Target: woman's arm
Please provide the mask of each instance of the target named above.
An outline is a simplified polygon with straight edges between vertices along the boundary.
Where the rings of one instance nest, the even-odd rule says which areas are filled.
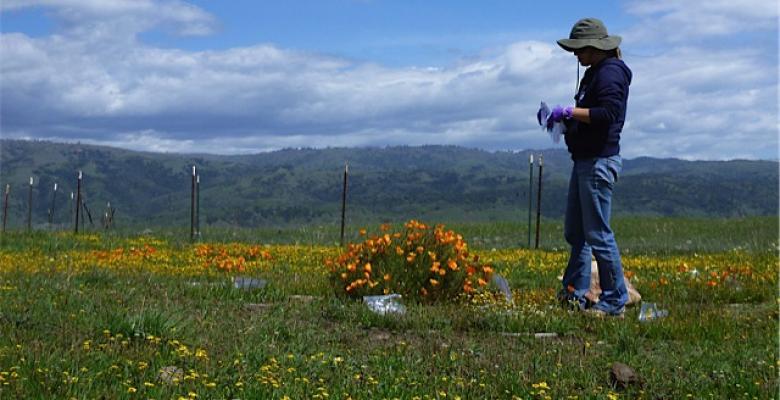
[[[591,121],[590,116],[590,110],[587,108],[581,108],[575,107],[572,111],[572,118],[578,121],[585,123],[590,124]]]

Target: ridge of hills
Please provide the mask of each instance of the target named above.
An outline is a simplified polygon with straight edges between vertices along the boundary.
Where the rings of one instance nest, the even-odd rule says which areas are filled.
[[[70,191],[75,191],[77,170],[84,172],[83,193],[87,206],[101,214],[107,202],[117,209],[116,223],[122,226],[161,226],[189,224],[191,165],[197,165],[201,179],[201,224],[215,226],[255,226],[335,223],[340,217],[342,181],[345,162],[349,162],[348,220],[366,223],[415,219],[449,222],[520,220],[527,218],[529,187],[529,154],[543,154],[542,214],[550,219],[563,217],[571,162],[565,149],[490,152],[454,146],[433,145],[416,147],[291,149],[248,155],[153,153],[90,145],[4,139],[0,141],[0,185],[10,184],[9,227],[26,225],[29,177],[33,175],[33,223],[44,224],[53,203],[55,223],[65,224],[69,217]],[[691,161],[645,157],[624,160],[624,169],[615,188],[613,215],[728,217],[778,215],[778,162],[750,160],[716,161]],[[534,167],[534,204],[539,169]],[[59,186],[57,197],[52,198],[53,183]]]

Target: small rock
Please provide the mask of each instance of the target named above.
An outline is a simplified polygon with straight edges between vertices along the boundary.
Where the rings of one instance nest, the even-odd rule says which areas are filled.
[[[554,332],[540,332],[536,333],[522,332],[501,332],[499,333],[501,336],[512,337],[528,337],[532,336],[537,339],[546,339],[557,338],[558,334]]]
[[[374,341],[385,341],[391,338],[391,334],[385,331],[379,330],[372,330],[369,334],[370,338]]]
[[[251,290],[252,289],[262,289],[267,285],[267,280],[248,277],[237,277],[233,277],[233,284],[234,288],[239,289]]]
[[[256,312],[262,311],[270,309],[273,305],[274,304],[266,303],[248,303],[244,305],[244,308],[249,311]]]
[[[634,369],[625,364],[618,362],[614,362],[610,372],[610,382],[613,387],[626,389],[630,385],[637,385],[641,387],[644,383]]]
[[[307,303],[312,301],[316,299],[317,297],[310,295],[290,295],[289,298],[291,300],[303,302]]]
[[[170,384],[174,384],[179,382],[183,380],[184,373],[182,369],[175,366],[167,366],[160,369],[158,376],[159,380],[165,383]]]

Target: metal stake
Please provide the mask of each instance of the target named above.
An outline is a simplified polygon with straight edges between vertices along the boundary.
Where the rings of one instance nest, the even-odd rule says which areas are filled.
[[[196,174],[196,166],[194,165],[192,166],[191,187],[191,241],[194,241],[195,235],[195,196]]]
[[[29,183],[28,202],[28,209],[27,228],[28,232],[31,231],[32,209],[32,201],[33,181],[33,177],[30,177]]]
[[[201,175],[197,174],[196,179],[196,214],[195,212],[196,218],[195,220],[196,234],[199,239],[201,236],[200,228],[199,223],[200,219],[199,215],[200,205],[200,176]]]
[[[49,211],[49,221],[50,227],[53,225],[54,219],[55,206],[56,202],[56,197],[58,185],[57,183],[54,183],[51,207]]]
[[[528,231],[527,235],[528,243],[528,248],[531,249],[532,224],[532,214],[533,192],[533,175],[534,159],[533,154],[529,154],[529,175],[528,210]]]
[[[345,162],[345,166],[343,178],[342,204],[341,215],[340,245],[343,247],[344,245],[345,221],[346,203],[348,175],[348,164],[349,163]]]
[[[77,193],[75,207],[75,233],[78,234],[79,230],[79,220],[81,204],[81,191],[82,175],[82,171],[79,171],[78,175],[77,186]]]
[[[74,192],[71,191],[70,196],[69,208],[68,213],[68,219],[69,221],[72,220],[73,216],[74,206]]]
[[[536,232],[535,248],[537,249],[539,248],[540,228],[541,206],[542,186],[543,164],[543,156],[541,153],[539,156],[539,172],[538,181],[537,204]]]
[[[94,223],[91,214],[91,212],[88,207],[86,202],[83,202],[82,206],[83,206],[85,213],[88,217],[89,223],[90,221],[90,226],[94,228]],[[83,220],[83,216],[82,215],[82,220]],[[83,225],[83,221],[82,222]]]
[[[4,202],[3,213],[3,232],[7,231],[6,230],[7,220],[7,214],[8,202],[10,190],[10,184],[7,184],[5,190]]]

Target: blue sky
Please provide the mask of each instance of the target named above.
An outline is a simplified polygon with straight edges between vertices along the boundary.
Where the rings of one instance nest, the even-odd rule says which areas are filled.
[[[603,18],[612,34],[622,35],[625,60],[634,72],[627,121],[622,140],[623,156],[679,157],[689,159],[778,159],[778,6],[765,1],[571,1],[526,2],[510,1],[376,1],[368,0],[308,1],[32,0],[4,0],[0,6],[0,133],[2,137],[76,141],[152,151],[247,153],[290,147],[360,146],[452,144],[496,150],[558,147],[535,124],[534,112],[540,100],[564,104],[570,101],[577,71],[574,57],[555,46],[555,40],[567,36],[572,24],[583,16]]]
[[[208,35],[186,36],[173,34],[162,25],[140,34],[139,39],[150,45],[196,51],[225,49],[268,43],[281,47],[335,55],[393,66],[414,66],[445,65],[461,58],[477,56],[482,52],[519,39],[556,40],[564,29],[550,21],[575,21],[582,16],[575,1],[559,3],[560,11],[551,19],[550,10],[543,2],[493,1],[487,6],[471,1],[362,1],[358,0],[261,2],[249,0],[193,1],[187,2],[208,11],[214,18],[213,32]],[[4,32],[24,32],[32,36],[41,37],[57,31],[57,20],[50,8],[38,5],[11,10],[4,16],[0,30]],[[591,13],[611,22],[615,29],[622,29],[628,17],[617,18],[621,5],[614,1],[600,1],[587,8]]]

